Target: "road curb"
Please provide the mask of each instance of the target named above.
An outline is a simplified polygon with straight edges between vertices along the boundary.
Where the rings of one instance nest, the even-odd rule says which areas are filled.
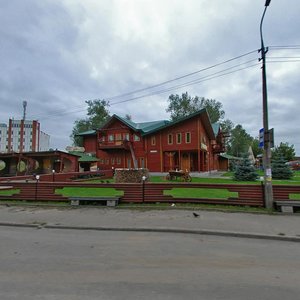
[[[0,226],[5,227],[21,227],[25,228],[48,229],[53,229],[76,230],[82,230],[86,231],[90,230],[97,231],[113,231],[136,232],[142,232],[165,233],[193,234],[200,235],[206,235],[228,237],[233,237],[253,239],[259,239],[281,241],[292,242],[296,242],[300,243],[300,237],[283,235],[272,235],[247,232],[221,231],[223,230],[208,230],[204,229],[200,230],[189,229],[173,228],[163,228],[133,227],[118,227],[86,226],[78,226],[58,225],[36,224],[8,223],[4,222],[0,222]]]

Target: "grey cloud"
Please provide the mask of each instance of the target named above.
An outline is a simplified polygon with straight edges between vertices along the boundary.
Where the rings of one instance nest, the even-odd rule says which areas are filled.
[[[163,1],[153,0],[144,2],[144,7],[136,0],[129,1],[127,9],[122,11],[119,1],[90,1],[11,0],[0,2],[0,35],[1,39],[0,52],[1,65],[0,80],[0,122],[6,122],[10,116],[20,117],[22,113],[22,100],[28,100],[28,116],[40,119],[43,131],[51,134],[51,147],[62,149],[70,143],[69,138],[75,119],[86,117],[85,100],[110,97],[150,86],[215,64],[260,47],[259,23],[263,10],[263,2],[247,0],[243,1],[233,0],[224,1],[212,0]],[[260,65],[254,69],[249,69],[229,75],[153,96],[121,104],[113,105],[115,101],[126,100],[129,96],[112,100],[110,110],[121,115],[129,114],[137,121],[142,121],[169,118],[165,111],[169,94],[186,92],[190,94],[216,99],[222,102],[227,116],[236,124],[241,124],[254,136],[262,125],[261,98],[261,82]],[[267,64],[270,113],[270,124],[275,127],[276,139],[280,141],[297,141],[299,128],[296,120],[299,112],[297,104],[299,92],[299,71],[284,65]],[[264,26],[264,36],[266,45],[278,45],[299,44],[297,31],[300,26],[300,21],[297,15],[300,5],[297,0],[290,0],[288,5],[280,1],[272,1],[266,15]],[[186,79],[186,81],[210,74],[205,72]],[[253,53],[248,59],[258,60],[260,53]],[[294,105],[280,105],[280,99],[285,99]],[[278,50],[270,49],[268,55],[280,55]],[[232,66],[235,62],[218,68],[218,70]],[[281,76],[279,67],[286,71],[286,75]],[[298,152],[300,152],[300,145],[294,142]],[[245,62],[249,57],[236,62]],[[294,55],[300,52],[295,50]]]

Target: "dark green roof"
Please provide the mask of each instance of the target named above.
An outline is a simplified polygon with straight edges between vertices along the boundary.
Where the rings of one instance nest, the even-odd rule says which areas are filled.
[[[201,115],[207,121],[205,122],[204,123],[204,127],[205,126],[208,133],[213,140],[215,137],[214,131],[213,129],[208,115],[206,109],[201,109],[189,115],[178,119],[174,121],[165,121],[165,123],[158,126],[149,131],[144,133],[143,135],[145,135],[153,133],[159,130],[160,130],[173,126],[182,122],[190,119],[196,116]]]
[[[212,125],[208,115],[206,109],[201,109],[187,116],[181,118],[174,121],[162,120],[147,122],[136,123],[128,119],[119,116],[115,114],[107,120],[107,122],[99,129],[103,129],[109,126],[114,119],[116,119],[127,125],[128,127],[137,132],[139,132],[143,135],[148,135],[160,130],[170,127],[192,118],[199,115],[205,120],[204,125],[211,139],[215,138],[219,130],[219,124],[216,123]],[[89,132],[81,133],[80,135],[96,134],[96,132],[93,133]]]
[[[222,153],[224,154],[220,154],[220,156],[229,160],[241,160],[244,158],[238,157],[237,157],[230,155],[226,153]]]
[[[100,160],[94,156],[93,155],[82,152],[75,151],[71,151],[68,153],[81,157],[78,160],[78,162],[95,162]]]
[[[166,125],[170,123],[170,121],[164,120],[162,120],[147,122],[136,123],[132,121],[114,114],[103,126],[102,128],[104,128],[109,125],[109,124],[114,118],[117,119],[135,131],[141,132],[142,136],[143,135],[151,131],[156,130],[161,127]]]
[[[76,134],[76,136],[83,136],[92,135],[96,135],[96,130],[91,130],[87,131]]]
[[[100,160],[95,157],[88,155],[85,155],[81,156],[78,160],[78,162],[96,162]]]

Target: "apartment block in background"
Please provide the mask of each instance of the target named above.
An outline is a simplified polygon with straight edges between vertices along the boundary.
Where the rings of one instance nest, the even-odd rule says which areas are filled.
[[[9,119],[8,127],[6,124],[0,124],[0,152],[4,153],[17,152],[31,152],[48,151],[50,144],[50,136],[40,130],[40,123],[35,120],[19,120]]]

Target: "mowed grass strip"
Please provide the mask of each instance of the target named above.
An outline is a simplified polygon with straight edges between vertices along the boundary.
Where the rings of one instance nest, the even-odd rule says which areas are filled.
[[[20,189],[10,189],[6,190],[0,190],[0,195],[3,196],[1,195],[6,196],[11,196],[11,195],[20,193]]]
[[[233,180],[232,175],[233,177],[233,172],[228,172],[222,175],[221,178],[207,177],[192,177],[192,182],[190,183],[201,183],[222,184],[261,184],[261,182],[258,178],[256,181],[239,181]],[[275,186],[276,184],[281,185],[300,185],[300,171],[296,171],[295,170],[294,175],[291,179],[287,180],[281,180],[273,179],[272,182]],[[176,183],[183,182],[182,180],[178,178],[177,180],[169,180],[171,181],[166,180],[165,176],[151,176],[150,178],[150,182],[167,182],[172,183],[172,182]],[[263,176],[263,172],[260,171],[258,172],[259,176]]]
[[[66,197],[70,197],[74,196],[79,197],[106,197],[123,196],[123,191],[120,191],[113,188],[104,188],[106,187],[100,188],[95,188],[75,187],[67,187],[60,189],[56,189],[55,192],[56,194],[60,194]]]
[[[164,191],[164,195],[169,195],[174,197],[175,198],[184,198],[211,199],[223,199],[234,198],[238,198],[238,193],[236,192],[230,192],[226,189],[220,189],[200,188],[174,188],[171,190],[166,190]]]
[[[300,194],[289,194],[289,199],[294,200],[300,200]]]

